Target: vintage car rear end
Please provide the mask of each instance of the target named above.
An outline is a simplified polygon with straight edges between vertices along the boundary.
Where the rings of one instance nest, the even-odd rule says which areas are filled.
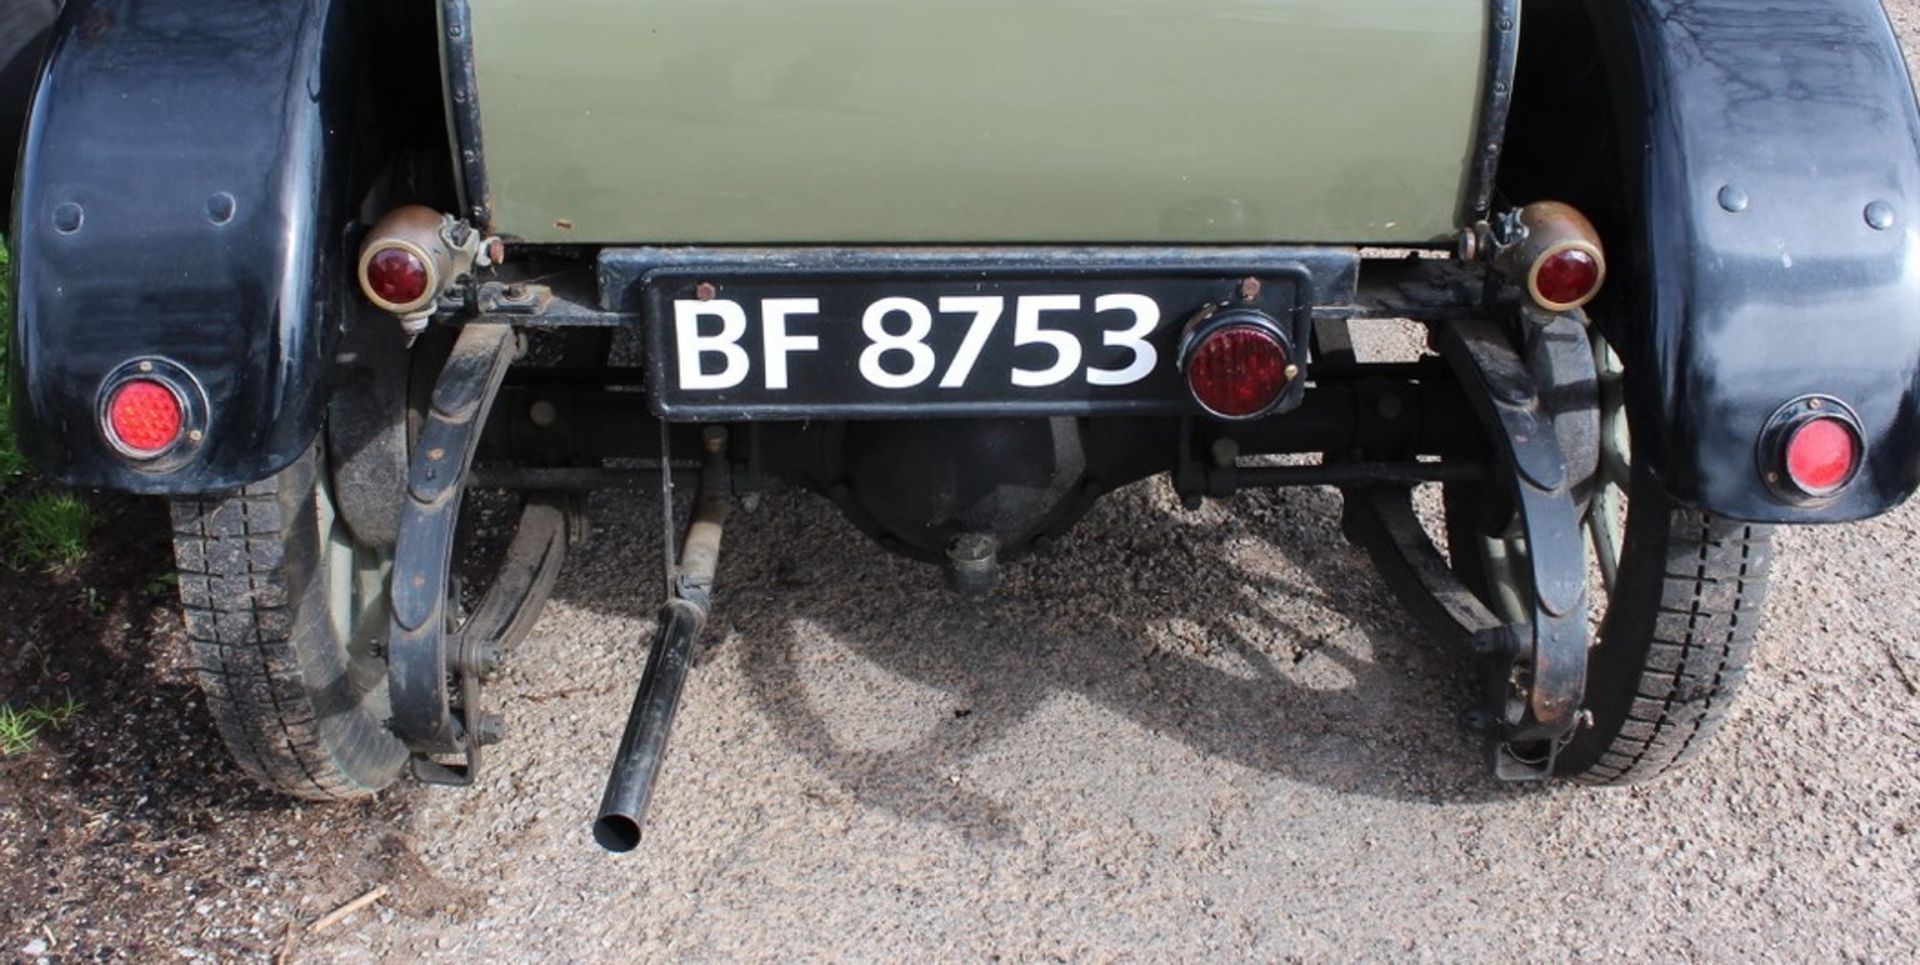
[[[270,787],[311,798],[365,794],[402,776],[465,784],[509,717],[486,707],[482,683],[540,611],[591,489],[640,486],[665,494],[667,600],[595,830],[607,847],[634,847],[693,646],[709,611],[729,503],[776,484],[818,492],[885,548],[928,561],[961,593],[990,593],[1000,564],[1047,547],[1107,491],[1163,475],[1192,506],[1249,489],[1331,485],[1346,497],[1346,527],[1433,630],[1482,667],[1475,712],[1500,778],[1641,781],[1699,751],[1743,673],[1769,571],[1768,524],[1848,521],[1891,509],[1920,483],[1914,381],[1920,362],[1920,115],[1886,19],[1875,0],[1789,0],[1787,8],[1658,0],[1290,0],[992,1],[398,0],[68,0],[32,101],[15,212],[19,293],[13,381],[27,449],[57,479],[172,498],[185,606],[221,728],[243,766]],[[466,599],[454,546],[473,491],[519,526]],[[1431,350],[1412,361],[1363,362],[1350,327],[1373,318],[1422,325]]]

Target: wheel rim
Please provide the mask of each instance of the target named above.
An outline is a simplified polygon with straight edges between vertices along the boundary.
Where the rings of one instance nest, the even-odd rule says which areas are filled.
[[[325,575],[328,615],[334,635],[347,654],[350,676],[360,687],[377,687],[385,681],[385,667],[377,652],[383,623],[375,617],[384,610],[385,579],[389,564],[382,552],[356,543],[344,521],[338,517],[328,484],[321,482],[316,489],[319,528],[322,539],[322,570]]]
[[[1591,335],[1599,386],[1601,408],[1599,477],[1587,512],[1589,550],[1600,572],[1600,584],[1608,594],[1612,593],[1617,581],[1627,513],[1627,496],[1631,480],[1631,439],[1625,403],[1624,370],[1619,358],[1596,329]]]

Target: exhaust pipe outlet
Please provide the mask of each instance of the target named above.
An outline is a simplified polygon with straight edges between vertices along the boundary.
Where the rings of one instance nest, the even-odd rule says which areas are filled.
[[[674,600],[663,610],[661,628],[654,642],[593,828],[594,841],[609,852],[624,853],[635,850],[641,842],[643,822],[664,756],[673,718],[691,662],[693,646],[706,622],[705,609],[686,600]]]

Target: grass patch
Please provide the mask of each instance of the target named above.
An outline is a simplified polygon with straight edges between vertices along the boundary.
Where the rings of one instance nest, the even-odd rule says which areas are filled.
[[[82,704],[69,694],[61,701],[45,701],[24,710],[17,710],[10,704],[0,704],[0,755],[12,756],[32,750],[39,735],[47,728],[61,729],[72,721],[82,709]]]
[[[5,560],[13,569],[38,568],[55,569],[75,565],[85,558],[89,538],[97,521],[95,513],[84,500],[71,492],[43,490],[22,495],[9,495],[0,523],[7,535]]]
[[[0,238],[0,320],[7,330],[0,334],[0,559],[13,569],[66,567],[80,562],[86,555],[87,543],[97,519],[87,502],[71,492],[53,490],[28,478],[26,461],[19,451],[13,429],[7,353],[10,341],[13,308],[10,252]]]

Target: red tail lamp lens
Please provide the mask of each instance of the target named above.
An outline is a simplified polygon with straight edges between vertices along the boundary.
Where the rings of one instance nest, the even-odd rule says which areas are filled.
[[[1814,418],[1793,429],[1786,445],[1786,470],[1794,485],[1810,495],[1828,495],[1840,489],[1852,478],[1859,460],[1861,444],[1853,429],[1841,420],[1833,418]]]
[[[184,422],[184,415],[179,398],[175,392],[163,384],[153,380],[135,379],[115,389],[108,406],[108,423],[115,437],[128,449],[138,453],[158,453],[168,448],[180,437]]]
[[[1190,389],[1196,400],[1212,414],[1229,418],[1247,418],[1261,414],[1278,402],[1290,380],[1290,361],[1286,347],[1276,336],[1260,327],[1236,324],[1206,335],[1194,349],[1188,361],[1186,374]]]
[[[427,295],[429,283],[429,270],[424,261],[412,251],[402,247],[388,247],[373,253],[366,263],[365,280],[370,294],[378,300],[394,306],[411,306],[420,301]]]
[[[1583,304],[1596,294],[1601,280],[1601,265],[1590,252],[1580,248],[1564,248],[1547,256],[1539,265],[1534,276],[1534,288],[1541,300],[1550,305],[1572,307]]]

